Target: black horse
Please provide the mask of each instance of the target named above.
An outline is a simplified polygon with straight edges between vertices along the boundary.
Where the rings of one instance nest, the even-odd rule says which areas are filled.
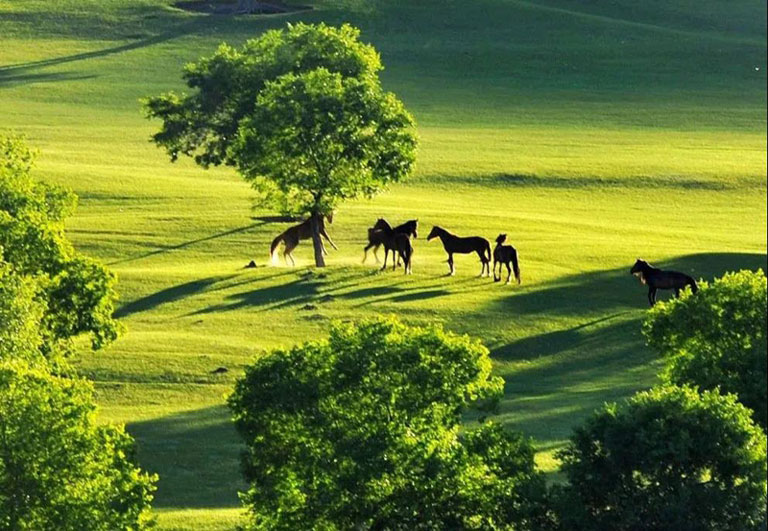
[[[392,251],[393,257],[393,271],[396,269],[398,260],[394,257],[398,256],[402,261],[404,266],[405,274],[412,274],[411,263],[413,248],[410,239],[410,234],[416,235],[416,221],[414,220],[403,225],[401,227],[407,225],[411,227],[407,233],[403,232],[397,232],[390,226],[386,220],[380,218],[369,232],[369,242],[372,240],[378,242],[385,247],[385,256],[384,263],[381,269],[383,272],[386,268],[389,252]],[[369,243],[369,246],[374,245]]]
[[[364,253],[363,264],[367,258],[367,253],[372,247],[374,250],[374,255],[378,264],[380,261],[377,253],[380,246],[385,244],[384,240],[388,235],[382,230],[387,228],[398,234],[404,234],[409,237],[417,238],[418,219],[410,220],[393,228],[381,217],[372,228],[368,229],[368,243],[364,249]],[[397,265],[400,265],[400,258],[399,255]]]
[[[490,244],[485,238],[475,236],[469,237],[459,237],[438,226],[434,226],[426,240],[430,241],[435,238],[439,237],[448,255],[448,262],[451,276],[455,274],[455,270],[453,258],[453,254],[467,254],[476,252],[480,258],[482,265],[480,277],[486,275],[490,276],[491,251]]]
[[[649,288],[648,295],[648,299],[651,306],[655,305],[656,299],[656,293],[658,289],[670,289],[675,291],[675,296],[679,297],[681,290],[690,285],[692,293],[696,293],[698,289],[696,282],[692,277],[683,273],[672,271],[666,271],[653,267],[647,262],[638,258],[630,270],[630,274],[638,276],[643,284],[647,284]]]
[[[501,280],[501,272],[502,264],[506,266],[508,273],[506,283],[509,284],[513,270],[518,285],[521,283],[520,271],[518,261],[518,255],[516,249],[510,245],[502,245],[506,240],[506,234],[500,234],[495,241],[497,245],[494,249],[493,254],[493,265],[494,281],[497,282]],[[498,265],[498,277],[496,270],[497,263]]]

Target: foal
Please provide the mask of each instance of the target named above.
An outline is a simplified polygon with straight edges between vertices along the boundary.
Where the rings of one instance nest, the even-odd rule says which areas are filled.
[[[490,243],[484,238],[475,236],[469,237],[459,237],[438,226],[433,226],[432,230],[427,238],[428,241],[439,237],[445,250],[448,254],[448,263],[450,267],[449,277],[455,275],[455,270],[453,258],[453,254],[468,254],[474,252],[479,256],[482,264],[480,277],[486,274],[490,277],[490,270],[491,254]]]
[[[299,224],[288,229],[276,237],[273,241],[270,248],[270,255],[273,262],[276,262],[276,250],[282,241],[285,245],[283,254],[287,264],[289,257],[292,265],[296,265],[291,253],[298,245],[301,240],[312,238],[311,216],[310,218]],[[329,236],[325,228],[325,219],[330,225],[333,221],[333,212],[324,216],[319,216],[319,234],[326,239],[335,250],[339,250]],[[321,239],[322,254],[328,254],[327,253]]]
[[[649,288],[648,295],[648,299],[651,306],[654,306],[656,301],[656,293],[658,289],[671,289],[675,291],[675,296],[679,297],[681,290],[690,285],[692,293],[696,293],[698,290],[697,284],[693,278],[683,273],[672,271],[666,271],[653,267],[647,262],[638,258],[629,273],[638,276],[643,284],[647,284]]]
[[[500,234],[495,241],[497,245],[494,249],[493,256],[493,265],[494,281],[498,283],[501,279],[501,272],[502,264],[506,266],[508,273],[506,284],[510,284],[510,279],[513,271],[518,284],[521,283],[520,271],[518,263],[518,257],[516,249],[510,245],[502,245],[506,240],[506,234]],[[496,271],[496,264],[498,264],[498,278]]]

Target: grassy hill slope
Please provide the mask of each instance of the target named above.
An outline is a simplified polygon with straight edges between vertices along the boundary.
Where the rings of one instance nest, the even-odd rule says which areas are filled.
[[[142,465],[162,475],[155,502],[163,529],[225,529],[239,517],[238,441],[222,403],[241,367],[264,349],[322,336],[329,320],[393,313],[412,323],[442,322],[450,330],[474,334],[488,345],[508,386],[500,420],[537,438],[542,468],[557,471],[552,455],[575,424],[597,406],[653,384],[656,367],[638,332],[645,307],[645,291],[627,272],[636,256],[709,279],[727,270],[766,266],[766,4],[758,1],[586,2],[571,0],[385,1],[317,0],[312,11],[286,16],[232,18],[185,13],[164,0],[0,0],[0,131],[23,132],[40,151],[36,175],[71,187],[81,197],[79,210],[67,228],[77,247],[106,262],[119,275],[122,304],[118,312],[129,332],[106,351],[83,356],[82,370],[96,381],[104,420],[124,422],[139,441]],[[296,20],[355,23],[382,54],[385,86],[403,99],[418,121],[421,144],[415,176],[374,200],[346,204],[329,230],[340,248],[323,272],[310,271],[311,246],[297,249],[300,268],[270,267],[266,254],[270,240],[289,225],[275,221],[273,212],[252,209],[249,187],[229,169],[201,170],[186,160],[173,165],[147,139],[157,125],[141,118],[138,98],[181,87],[181,65],[211,52],[220,41],[238,44],[264,30]],[[449,279],[440,243],[422,240],[432,224],[491,239],[503,231],[520,251],[524,285],[506,287],[475,278],[480,266],[472,257],[457,258],[458,276]],[[372,264],[360,265],[366,228],[380,215],[396,222],[419,217],[422,237],[415,242],[414,276],[377,272]],[[221,365],[231,370],[222,376],[209,373]],[[242,269],[253,258],[260,267]]]

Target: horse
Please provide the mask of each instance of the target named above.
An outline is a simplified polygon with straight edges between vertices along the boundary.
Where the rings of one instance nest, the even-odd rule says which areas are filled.
[[[393,232],[398,233],[405,234],[409,237],[417,238],[418,219],[410,220],[400,225],[393,228],[381,217],[372,228],[368,229],[368,244],[364,249],[364,253],[363,264],[367,258],[367,253],[372,247],[374,250],[374,254],[377,263],[380,263],[377,252],[380,246],[384,244],[385,233],[380,230],[388,226]],[[399,255],[397,266],[401,262]]]
[[[493,252],[493,267],[494,281],[498,283],[501,279],[502,264],[506,266],[508,273],[506,284],[510,283],[511,276],[513,271],[518,284],[521,283],[520,271],[518,261],[518,255],[516,249],[510,245],[502,245],[506,240],[506,234],[500,234],[496,239],[496,246]],[[498,277],[496,271],[496,266],[498,263]]]
[[[691,291],[695,294],[698,290],[698,286],[693,278],[686,274],[674,271],[666,271],[653,267],[647,262],[638,258],[633,266],[630,270],[630,274],[634,275],[640,278],[641,282],[649,286],[648,297],[650,306],[654,306],[656,301],[656,293],[658,289],[671,289],[675,291],[675,296],[679,298],[681,290],[687,286],[691,286]]]
[[[453,258],[453,254],[467,254],[476,252],[480,258],[482,265],[480,277],[486,274],[490,276],[491,249],[490,244],[485,238],[475,236],[469,237],[459,237],[438,226],[433,226],[427,238],[428,241],[439,237],[445,250],[448,254],[448,263],[450,267],[449,277],[455,275],[455,270]]]
[[[397,266],[396,254],[402,259],[404,266],[405,274],[412,274],[411,259],[413,252],[413,248],[410,239],[410,234],[416,235],[416,221],[414,220],[400,226],[402,227],[408,225],[410,228],[408,233],[397,232],[381,217],[369,232],[369,240],[373,239],[385,247],[385,256],[384,263],[381,269],[382,271],[386,269],[388,255],[390,250],[393,252],[393,272]]]
[[[284,258],[288,264],[288,257],[291,261],[291,265],[295,266],[295,261],[292,256],[292,252],[298,245],[301,240],[312,238],[312,217],[299,224],[288,229],[276,237],[272,242],[270,249],[270,254],[273,264],[276,260],[276,252],[280,242],[284,243]],[[325,228],[325,219],[331,225],[333,221],[333,213],[318,216],[318,228],[319,234],[327,240],[334,250],[339,250],[329,236]],[[323,244],[321,238],[320,242],[321,250],[324,255],[328,254]]]

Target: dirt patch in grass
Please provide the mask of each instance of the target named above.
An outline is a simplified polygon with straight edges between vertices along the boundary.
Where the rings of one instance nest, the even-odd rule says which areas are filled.
[[[282,2],[263,2],[252,0],[234,0],[230,1],[222,0],[217,1],[213,0],[186,0],[175,3],[175,7],[191,12],[222,15],[263,15],[293,13],[302,11],[311,10],[312,6],[286,4]]]

